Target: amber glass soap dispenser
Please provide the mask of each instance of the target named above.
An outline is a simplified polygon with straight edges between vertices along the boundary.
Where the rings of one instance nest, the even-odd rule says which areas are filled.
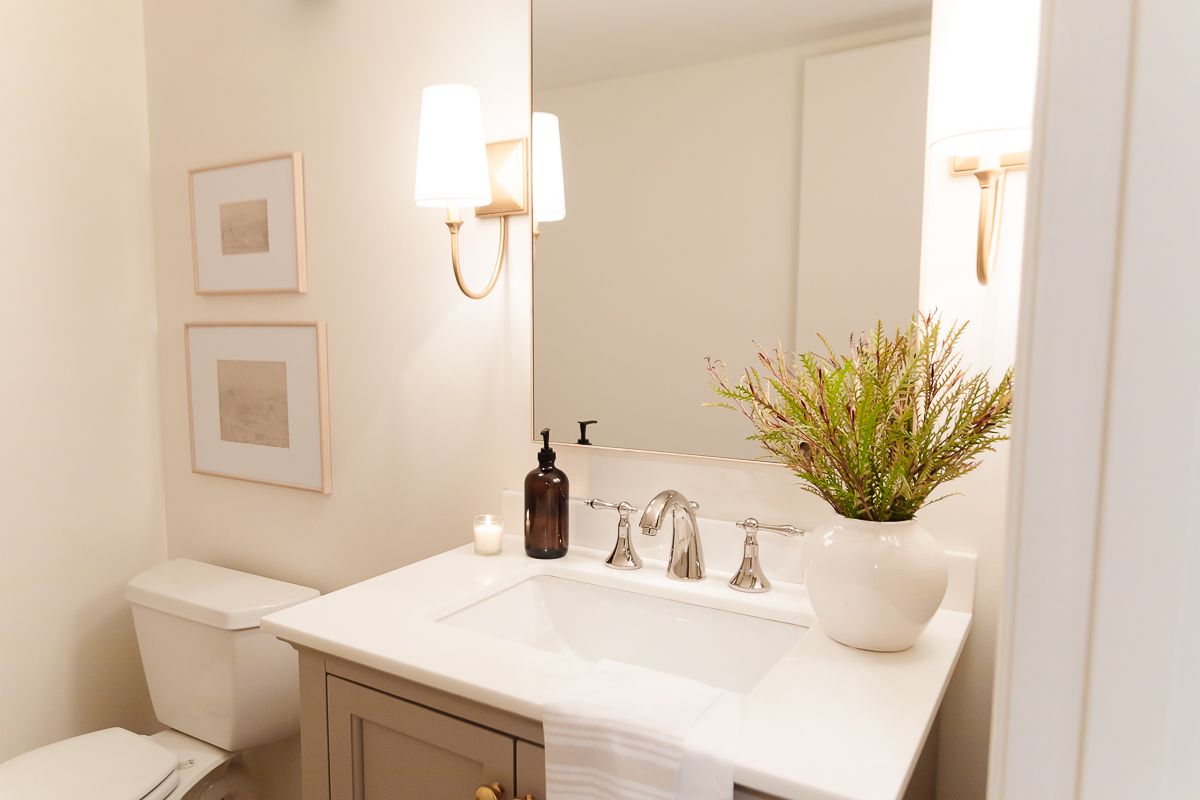
[[[566,474],[555,467],[555,452],[549,445],[550,429],[541,430],[544,445],[538,454],[538,467],[527,474],[524,485],[525,501],[525,550],[529,557],[545,559],[561,558],[566,555],[568,547],[569,482]]]

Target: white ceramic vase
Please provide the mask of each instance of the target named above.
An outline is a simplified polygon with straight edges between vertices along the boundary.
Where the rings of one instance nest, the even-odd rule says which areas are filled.
[[[837,516],[810,534],[805,545],[803,571],[813,609],[825,632],[834,640],[861,649],[877,651],[897,651],[911,648],[939,606],[947,586],[948,569],[946,556],[937,541],[914,520],[899,522],[871,522]]]

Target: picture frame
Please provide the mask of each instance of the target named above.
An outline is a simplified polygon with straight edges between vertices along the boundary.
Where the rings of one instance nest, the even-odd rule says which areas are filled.
[[[326,332],[325,322],[191,322],[184,325],[191,466],[194,473],[242,480],[329,494],[332,490]]]
[[[285,154],[191,169],[188,174],[194,292],[200,295],[303,293],[307,291],[306,239],[302,156],[298,151]]]

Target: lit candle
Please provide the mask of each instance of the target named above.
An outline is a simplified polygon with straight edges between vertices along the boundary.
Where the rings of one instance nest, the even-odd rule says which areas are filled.
[[[473,522],[475,547],[474,551],[476,555],[495,555],[501,553],[501,548],[503,529],[503,516],[487,514],[475,516]]]

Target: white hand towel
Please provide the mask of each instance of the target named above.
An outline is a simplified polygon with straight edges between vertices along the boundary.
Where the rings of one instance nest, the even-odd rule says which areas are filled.
[[[741,696],[692,680],[618,662],[600,661],[581,679],[550,699],[543,708],[548,800],[678,800],[731,800],[733,791],[733,764],[740,726]]]

